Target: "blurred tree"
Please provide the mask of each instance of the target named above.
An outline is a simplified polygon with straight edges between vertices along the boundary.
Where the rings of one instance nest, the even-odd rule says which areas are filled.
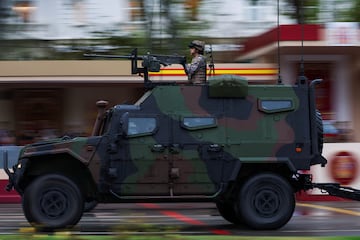
[[[144,0],[131,0],[130,2],[129,0],[130,8],[130,15],[131,21],[143,21],[145,16],[145,13]]]
[[[340,12],[339,14],[341,19],[339,20],[350,22],[360,22],[360,0],[351,0],[351,7],[347,9],[340,10]]]
[[[318,18],[319,8],[319,0],[285,0],[285,8],[283,11],[284,14],[289,16],[295,19],[297,23],[312,23],[317,22]]]
[[[5,29],[6,27],[5,23],[7,18],[10,17],[10,12],[8,4],[8,1],[0,0],[0,39],[4,37],[3,34],[4,36]]]
[[[327,17],[326,22],[330,21],[333,22],[360,22],[360,17],[359,13],[360,9],[360,1],[358,0],[322,0],[324,6],[324,1],[326,4],[326,8],[325,13],[327,10]]]
[[[198,12],[202,0],[144,0],[144,13],[146,38],[147,47],[149,51],[166,51],[170,50],[177,53],[182,51],[184,47],[184,41],[188,42],[188,39],[184,40],[184,32],[195,29],[199,26],[204,27],[206,23],[199,21]],[[182,9],[186,11],[182,13]]]
[[[199,8],[201,0],[185,0],[185,10],[186,8],[188,18],[192,21],[197,21],[198,19]]]
[[[175,26],[175,20],[172,15],[171,9],[171,5],[173,0],[160,0],[156,1],[150,0],[142,0],[143,3],[142,6],[143,9],[142,12],[144,16],[146,40],[148,50],[153,51],[156,47],[157,44],[163,45],[162,40],[164,36],[168,34],[172,35],[175,40],[177,33]],[[136,0],[137,3],[140,0]]]

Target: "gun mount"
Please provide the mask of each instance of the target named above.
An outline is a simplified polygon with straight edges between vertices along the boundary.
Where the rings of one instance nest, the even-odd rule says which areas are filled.
[[[157,85],[161,83],[153,83],[149,78],[149,72],[159,72],[161,65],[166,66],[173,64],[180,64],[184,66],[186,62],[186,57],[178,55],[167,55],[149,54],[138,57],[137,48],[132,50],[131,55],[113,55],[91,54],[84,54],[85,57],[109,58],[113,58],[126,59],[131,60],[131,74],[138,74],[143,76],[145,88],[152,88]],[[163,82],[160,84],[173,84],[173,82]],[[141,67],[138,66],[138,61],[142,59]]]

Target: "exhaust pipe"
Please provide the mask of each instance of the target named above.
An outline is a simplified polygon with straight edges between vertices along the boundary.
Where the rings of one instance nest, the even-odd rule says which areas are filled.
[[[103,116],[105,112],[105,110],[108,105],[108,101],[102,100],[100,100],[96,102],[96,104],[98,112],[95,123],[93,128],[92,135],[93,136],[98,136],[99,134],[100,128],[103,120]]]

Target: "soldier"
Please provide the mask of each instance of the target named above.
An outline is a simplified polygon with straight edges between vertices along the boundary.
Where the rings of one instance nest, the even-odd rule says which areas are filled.
[[[193,40],[189,45],[190,51],[190,53],[192,57],[192,61],[189,65],[184,63],[184,69],[188,77],[189,82],[195,84],[200,84],[205,83],[206,79],[206,60],[204,56],[203,57],[205,43],[202,41],[197,40]]]

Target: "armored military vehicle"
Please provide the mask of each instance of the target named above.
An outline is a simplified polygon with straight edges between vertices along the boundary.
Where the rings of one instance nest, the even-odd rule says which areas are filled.
[[[71,138],[66,137],[31,144],[24,147],[16,165],[10,170],[5,167],[9,176],[8,190],[14,188],[21,194],[24,214],[29,222],[39,229],[57,229],[75,226],[82,216],[85,203],[210,201],[215,203],[221,215],[230,222],[236,224],[243,223],[254,229],[277,229],[286,224],[293,214],[295,206],[294,193],[314,187],[310,176],[300,173],[317,164],[326,165],[326,159],[321,155],[323,143],[321,117],[315,106],[314,87],[320,80],[308,81],[301,77],[295,85],[276,84],[272,85],[250,85],[246,79],[237,76],[227,75],[212,77],[204,84],[195,85],[166,82],[151,82],[148,77],[148,71],[158,71],[161,64],[182,63],[185,58],[178,56],[148,55],[140,57],[134,52],[126,57],[132,61],[132,73],[142,73],[145,78],[145,94],[134,104],[121,104],[108,108],[105,101],[98,102],[99,111],[92,136]],[[138,66],[138,60],[142,60],[142,66]]]

